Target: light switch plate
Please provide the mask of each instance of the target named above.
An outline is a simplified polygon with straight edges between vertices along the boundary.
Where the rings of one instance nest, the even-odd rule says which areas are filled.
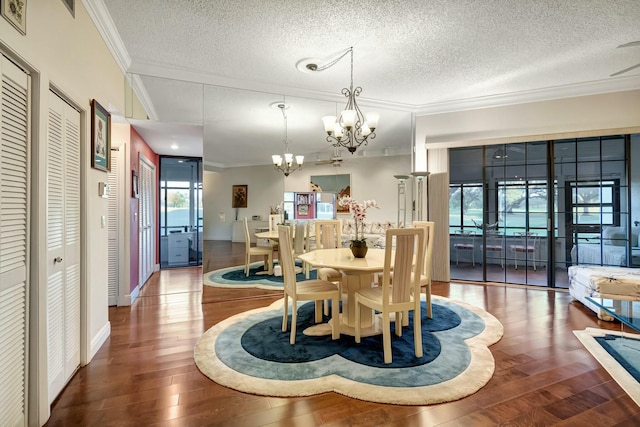
[[[100,197],[104,198],[108,198],[109,196],[109,185],[105,182],[99,182],[99,188],[98,193]]]

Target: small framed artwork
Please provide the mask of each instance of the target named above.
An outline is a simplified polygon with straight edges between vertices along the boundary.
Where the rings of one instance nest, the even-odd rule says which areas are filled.
[[[92,115],[91,122],[91,167],[105,171],[110,171],[111,164],[110,159],[111,144],[110,140],[111,116],[109,112],[105,109],[94,99],[91,101],[91,111]]]
[[[132,173],[132,197],[135,198],[139,198],[139,178],[138,180],[139,175],[137,171],[133,170]]]
[[[247,208],[248,204],[248,185],[233,185],[232,192],[232,208]]]
[[[27,0],[0,0],[0,5],[1,13],[5,19],[13,25],[18,31],[24,35],[26,35],[26,22]]]

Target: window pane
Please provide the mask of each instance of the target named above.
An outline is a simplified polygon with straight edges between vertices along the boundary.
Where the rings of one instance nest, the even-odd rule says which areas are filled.
[[[167,226],[169,230],[174,229],[183,228],[190,225],[189,212],[189,190],[167,189]]]

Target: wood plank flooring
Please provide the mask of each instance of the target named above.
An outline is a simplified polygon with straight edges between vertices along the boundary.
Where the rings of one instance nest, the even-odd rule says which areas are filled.
[[[573,335],[572,331],[590,326],[618,330],[619,324],[599,321],[593,313],[571,299],[567,292],[490,285],[434,283],[433,293],[474,304],[490,312],[504,324],[504,338],[490,348],[496,360],[496,371],[489,384],[475,394],[459,401],[431,406],[406,406],[375,404],[330,393],[304,398],[277,398],[251,395],[225,388],[205,378],[193,363],[193,348],[200,335],[213,325],[234,314],[269,304],[280,297],[279,293],[261,290],[227,290],[202,286],[202,267],[162,270],[153,275],[132,307],[110,307],[111,336],[89,365],[81,368],[54,403],[48,426],[313,426],[491,426],[495,425],[514,426],[640,426],[640,409],[615,382]],[[243,263],[244,243],[208,242],[206,267],[210,270]]]

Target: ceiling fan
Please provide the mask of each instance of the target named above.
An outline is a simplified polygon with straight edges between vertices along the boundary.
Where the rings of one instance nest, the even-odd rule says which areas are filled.
[[[614,77],[628,72],[639,67],[640,67],[640,63],[637,64],[619,71],[610,75],[610,77]],[[631,42],[621,45],[617,46],[617,48],[623,48],[627,47],[640,46],[640,41],[633,41],[635,42]]]
[[[331,164],[335,167],[340,167],[343,160],[342,156],[340,154],[339,150],[336,146],[333,153],[331,156],[328,160],[320,160],[314,163],[316,165],[327,165]]]

